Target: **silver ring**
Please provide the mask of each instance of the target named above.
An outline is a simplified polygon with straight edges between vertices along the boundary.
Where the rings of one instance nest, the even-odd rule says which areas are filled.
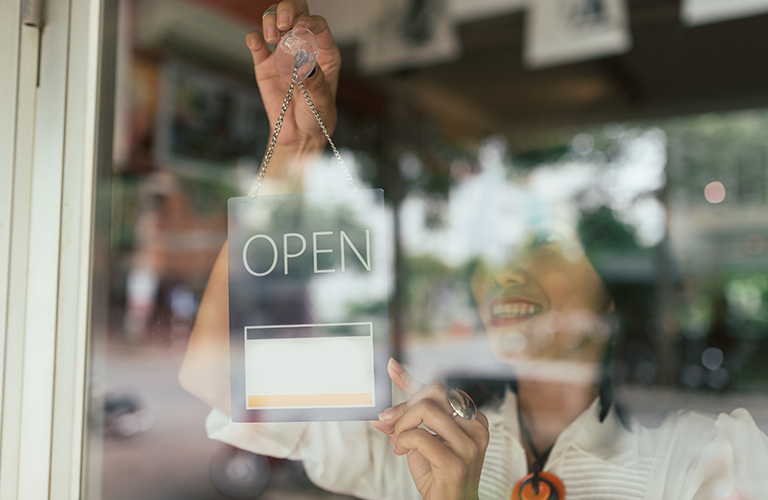
[[[262,20],[266,15],[271,14],[275,14],[276,16],[276,9],[267,9],[262,15]]]
[[[451,388],[448,393],[449,402],[454,411],[452,417],[460,416],[467,420],[474,420],[476,417],[477,410],[474,402],[468,394],[462,390],[457,388]]]

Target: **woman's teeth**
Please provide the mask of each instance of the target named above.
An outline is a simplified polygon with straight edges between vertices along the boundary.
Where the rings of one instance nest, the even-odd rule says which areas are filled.
[[[492,307],[492,316],[499,318],[513,318],[527,316],[531,316],[541,311],[542,307],[541,306],[532,304],[517,302],[518,303],[497,304]]]

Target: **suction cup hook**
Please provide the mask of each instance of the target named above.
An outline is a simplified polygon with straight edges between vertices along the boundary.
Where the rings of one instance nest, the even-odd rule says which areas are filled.
[[[285,33],[275,49],[275,62],[278,73],[285,81],[291,82],[294,68],[298,68],[297,75],[299,81],[303,81],[311,73],[315,66],[318,54],[318,46],[317,41],[313,33],[309,30],[305,28],[297,28]]]

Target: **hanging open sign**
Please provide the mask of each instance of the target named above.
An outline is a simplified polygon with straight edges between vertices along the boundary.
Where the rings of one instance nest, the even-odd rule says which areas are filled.
[[[382,190],[353,191],[231,198],[228,203],[229,237],[228,241],[232,420],[236,422],[275,421],[374,420],[380,412],[391,406],[391,388],[386,366],[389,356],[387,249],[384,199]]]

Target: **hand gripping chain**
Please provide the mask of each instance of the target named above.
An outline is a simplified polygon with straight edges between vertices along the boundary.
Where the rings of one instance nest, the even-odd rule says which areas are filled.
[[[282,127],[285,114],[293,96],[295,86],[298,85],[313,115],[316,119],[322,131],[331,147],[336,158],[350,185],[356,191],[355,183],[341,156],[331,138],[323,121],[310,96],[303,82],[298,81],[298,70],[304,59],[301,52],[296,55],[296,64],[293,70],[292,80],[282,104],[280,113],[276,122],[270,143],[266,151],[260,168],[257,177],[253,193],[251,197],[253,200],[261,186],[269,163],[273,155],[276,142]]]

